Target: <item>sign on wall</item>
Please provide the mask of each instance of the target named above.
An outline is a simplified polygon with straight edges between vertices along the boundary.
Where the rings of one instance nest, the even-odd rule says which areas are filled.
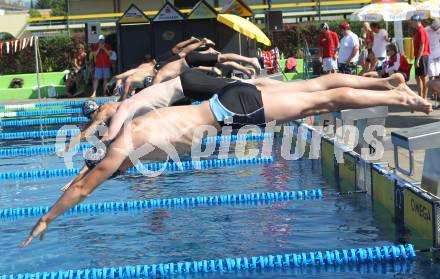
[[[177,8],[167,1],[154,18],[153,20],[154,22],[169,21],[177,21],[182,20],[185,18],[184,17]]]
[[[188,19],[210,19],[218,17],[216,12],[206,1],[202,0],[197,3],[193,8],[189,15],[188,14]]]

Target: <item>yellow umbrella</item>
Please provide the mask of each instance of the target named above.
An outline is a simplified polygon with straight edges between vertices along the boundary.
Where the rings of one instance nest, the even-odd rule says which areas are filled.
[[[231,14],[218,14],[217,19],[220,22],[240,33],[252,39],[256,39],[259,42],[267,46],[271,46],[271,42],[267,36],[255,25],[251,22],[239,16]]]

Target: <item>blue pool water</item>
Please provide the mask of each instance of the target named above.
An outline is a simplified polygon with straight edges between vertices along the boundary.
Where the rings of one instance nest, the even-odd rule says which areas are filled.
[[[282,202],[256,206],[244,205],[186,207],[182,208],[138,210],[114,213],[82,214],[61,217],[52,223],[44,241],[35,240],[27,249],[19,249],[18,245],[25,238],[36,221],[36,217],[21,218],[16,220],[0,220],[0,274],[49,271],[110,266],[119,266],[273,254],[319,250],[366,247],[395,243],[403,237],[397,233],[392,222],[382,221],[374,213],[369,196],[361,195],[342,197],[331,196],[338,190],[335,186],[329,185],[320,174],[320,162],[308,160],[286,161],[274,152],[275,163],[266,165],[236,166],[196,171],[168,173],[156,178],[137,176],[123,177],[106,182],[94,192],[87,202],[177,197],[186,196],[297,190],[322,188],[328,196],[322,200],[313,200]],[[265,270],[256,272],[213,274],[186,276],[192,278],[422,278],[440,278],[440,266],[432,262],[429,255],[420,254],[413,262],[385,265],[375,265],[287,269],[280,271]],[[0,204],[2,208],[50,205],[61,195],[59,188],[72,178],[55,178],[43,180],[13,181],[0,181]],[[0,158],[0,172],[15,170],[28,170],[34,168],[63,168],[63,160],[52,155],[27,157]],[[0,147],[42,145],[40,138],[22,141],[3,141]],[[81,167],[81,159],[78,155],[75,159],[75,167]],[[278,142],[273,150],[281,149]]]

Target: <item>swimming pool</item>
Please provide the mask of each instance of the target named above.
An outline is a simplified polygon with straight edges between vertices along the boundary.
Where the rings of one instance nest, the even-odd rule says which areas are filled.
[[[328,184],[321,173],[321,162],[317,160],[285,161],[279,154],[281,142],[277,140],[273,152],[274,162],[269,164],[232,166],[182,172],[170,172],[155,178],[148,178],[136,175],[113,179],[97,189],[87,202],[117,201],[245,193],[304,190],[321,188],[325,194],[325,199],[282,201],[252,205],[193,206],[96,213],[73,214],[61,217],[52,223],[44,242],[35,241],[26,249],[20,251],[18,247],[36,221],[38,217],[8,218],[2,219],[0,228],[2,255],[0,263],[0,274],[13,274],[113,266],[120,266],[250,256],[296,252],[380,246],[406,240],[407,236],[399,233],[380,208],[371,204],[371,198],[364,194],[339,197],[333,194],[339,191],[336,185]],[[208,278],[287,278],[291,277],[318,278],[420,278],[433,278],[440,276],[440,266],[431,262],[430,255],[419,253],[416,260],[384,265],[380,264],[293,268],[286,268],[279,271],[270,270],[189,275],[181,277]],[[1,208],[51,205],[60,194],[59,188],[71,178],[59,178],[12,181],[1,181],[0,196]],[[63,160],[52,155],[0,158],[0,172],[34,169],[63,168]],[[21,140],[2,140],[1,147],[35,146],[43,144],[40,138]],[[80,167],[82,163],[81,156],[75,156],[74,167]],[[250,142],[247,147],[262,144],[257,142]],[[53,138],[43,143],[53,143]]]

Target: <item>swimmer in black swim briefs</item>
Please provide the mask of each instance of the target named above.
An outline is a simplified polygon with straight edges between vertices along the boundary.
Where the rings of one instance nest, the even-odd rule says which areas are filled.
[[[53,220],[84,200],[102,183],[119,171],[123,172],[133,164],[139,164],[139,160],[164,161],[171,157],[175,161],[178,154],[190,152],[193,145],[201,142],[205,134],[199,127],[211,127],[219,131],[230,119],[233,124],[237,119],[242,124],[261,124],[261,111],[264,110],[264,122],[274,121],[281,122],[291,121],[313,115],[345,109],[350,109],[389,105],[399,106],[414,111],[419,111],[429,114],[433,106],[408,88],[402,75],[396,74],[388,78],[381,79],[333,74],[317,79],[300,83],[285,83],[274,86],[254,86],[237,82],[225,88],[209,102],[197,105],[161,108],[154,112],[145,114],[136,118],[128,124],[108,147],[104,157],[93,169],[76,178],[69,187],[44,216],[41,217],[28,236],[20,246],[25,248],[35,238],[45,233]],[[376,88],[371,90],[364,88]]]

